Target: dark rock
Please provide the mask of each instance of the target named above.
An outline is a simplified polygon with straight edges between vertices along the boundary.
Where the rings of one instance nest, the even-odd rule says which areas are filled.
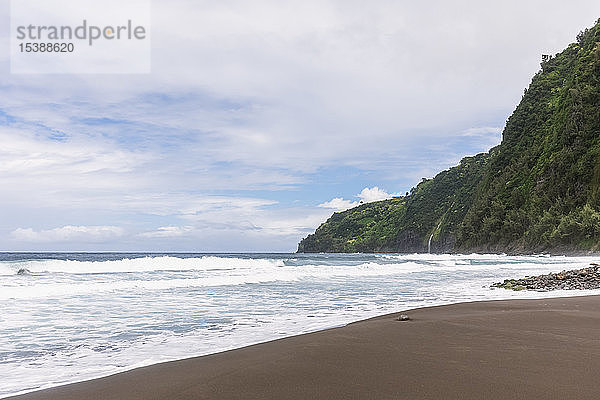
[[[400,232],[396,240],[395,245],[395,251],[402,253],[427,253],[427,246],[417,232],[410,230],[405,230]]]
[[[501,288],[513,290],[533,290],[537,291],[562,290],[578,290],[595,289],[600,288],[600,265],[592,263],[590,267],[575,270],[565,271],[543,275],[518,279],[510,279],[491,285],[492,288]]]
[[[31,273],[28,269],[24,268],[22,268],[18,270],[17,275],[27,275]]]

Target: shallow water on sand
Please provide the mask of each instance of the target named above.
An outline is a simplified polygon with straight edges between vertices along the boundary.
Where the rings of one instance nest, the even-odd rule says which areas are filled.
[[[488,288],[491,283],[504,279],[585,267],[596,258],[573,257],[482,255],[430,255],[238,254],[134,254],[0,253],[0,299],[3,308],[0,317],[0,397],[102,376],[158,362],[212,353],[265,341],[340,325],[377,315],[418,307],[476,300],[568,296],[600,293],[595,291],[515,292]]]

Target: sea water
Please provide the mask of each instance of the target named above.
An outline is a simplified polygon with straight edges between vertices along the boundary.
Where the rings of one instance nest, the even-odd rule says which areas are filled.
[[[0,397],[103,376],[154,363],[213,353],[275,339],[342,325],[377,315],[419,307],[478,300],[551,297],[600,293],[595,291],[516,292],[489,288],[492,283],[505,279],[585,267],[596,259],[585,257],[478,255],[310,254],[134,254],[0,253]]]

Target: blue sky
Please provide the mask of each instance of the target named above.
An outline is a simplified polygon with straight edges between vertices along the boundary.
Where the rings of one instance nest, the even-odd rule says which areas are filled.
[[[297,242],[338,209],[408,191],[417,182],[457,163],[463,157],[487,150],[500,142],[501,129],[539,66],[541,53],[557,53],[600,16],[598,1],[510,1],[500,2],[452,1],[415,2],[397,1],[173,1],[152,2],[152,74],[17,75],[9,73],[8,24],[1,24],[0,59],[0,236],[1,250],[126,251],[295,251]],[[0,0],[0,18],[9,21],[8,1]]]

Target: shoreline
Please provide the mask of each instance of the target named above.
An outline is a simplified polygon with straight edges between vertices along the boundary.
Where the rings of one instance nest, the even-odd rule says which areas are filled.
[[[311,398],[326,399],[365,398],[487,398],[491,399],[560,397],[575,399],[594,398],[600,387],[591,372],[600,366],[600,342],[597,338],[597,324],[600,320],[600,295],[516,300],[479,301],[421,308],[378,316],[343,326],[285,338],[209,355],[151,365],[100,378],[51,388],[5,398],[17,400],[64,399],[182,399],[186,398],[211,399],[294,399]],[[396,321],[400,313],[409,314],[411,321]]]
[[[529,256],[538,257],[542,256],[557,257],[600,257],[600,251],[594,250],[552,250],[548,251],[534,252],[527,250],[518,251],[514,250],[495,251],[480,249],[470,249],[472,250],[456,251],[449,250],[444,252],[410,251],[403,252],[395,251],[384,251],[384,250],[369,252],[346,253],[344,252],[314,252],[306,251],[302,252],[298,251],[290,254],[302,254],[306,255],[319,254],[359,254],[388,255],[392,254],[397,255],[425,254],[436,255],[468,255],[472,254],[485,255],[508,256]]]

